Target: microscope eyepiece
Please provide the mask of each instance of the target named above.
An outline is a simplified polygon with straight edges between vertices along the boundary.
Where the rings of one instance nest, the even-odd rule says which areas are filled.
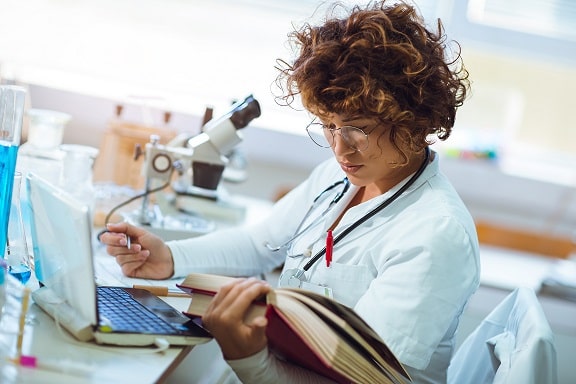
[[[261,115],[261,111],[260,106],[257,100],[251,95],[242,102],[236,106],[233,107],[231,115],[229,119],[233,124],[236,129],[240,129],[245,127],[254,119]]]

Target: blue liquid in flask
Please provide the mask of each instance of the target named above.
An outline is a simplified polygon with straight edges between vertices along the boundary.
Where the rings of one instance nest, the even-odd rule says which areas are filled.
[[[0,221],[0,244],[1,250],[0,254],[3,256],[7,241],[8,225],[14,178],[18,147],[10,144],[7,145],[0,140]]]
[[[29,280],[31,276],[31,271],[30,267],[24,264],[21,264],[17,266],[12,266],[8,267],[8,272],[13,276],[19,280],[22,284],[26,284]]]

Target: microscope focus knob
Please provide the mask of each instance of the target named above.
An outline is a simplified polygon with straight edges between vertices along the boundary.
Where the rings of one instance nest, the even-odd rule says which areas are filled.
[[[158,153],[160,154],[156,154],[152,160],[152,166],[155,171],[159,173],[164,173],[170,170],[172,166],[172,162],[171,158],[167,155],[163,153]]]

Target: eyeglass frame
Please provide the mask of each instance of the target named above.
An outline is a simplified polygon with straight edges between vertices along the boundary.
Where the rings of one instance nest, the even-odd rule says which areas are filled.
[[[349,125],[345,125],[341,127],[337,128],[330,128],[323,123],[316,120],[318,119],[313,119],[306,127],[306,131],[310,139],[318,146],[322,148],[332,148],[335,142],[336,131],[340,131],[339,133],[342,138],[347,145],[352,149],[358,152],[364,151],[368,148],[369,144],[369,133],[366,133],[363,129],[353,126]],[[361,150],[349,142],[348,135],[343,134],[343,129],[352,129],[356,131],[361,132],[364,136],[366,144]],[[324,133],[328,146],[325,146],[315,141],[310,132],[310,126],[321,126],[323,131],[327,130],[331,133],[332,141],[329,140],[328,136]]]

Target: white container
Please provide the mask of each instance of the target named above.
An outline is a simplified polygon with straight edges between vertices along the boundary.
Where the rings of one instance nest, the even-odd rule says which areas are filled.
[[[29,127],[27,143],[35,148],[46,150],[56,149],[62,143],[65,126],[71,120],[71,115],[61,112],[43,109],[30,109],[27,113],[29,117]]]

